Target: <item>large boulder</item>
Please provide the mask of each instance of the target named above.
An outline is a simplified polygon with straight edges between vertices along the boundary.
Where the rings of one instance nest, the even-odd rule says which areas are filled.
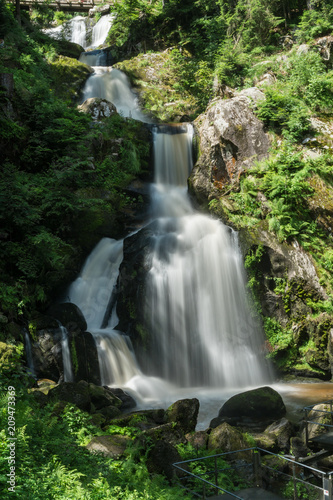
[[[230,187],[238,182],[240,175],[257,161],[267,157],[270,146],[270,140],[264,131],[262,122],[254,115],[252,108],[253,101],[264,98],[263,93],[257,88],[244,94],[240,94],[230,99],[215,99],[211,104],[206,112],[198,117],[194,123],[200,154],[189,179],[190,190],[201,205],[205,206],[212,199],[220,196],[226,186]]]
[[[237,394],[226,401],[220,410],[218,416],[219,419],[223,419],[233,424],[248,422],[274,422],[277,418],[281,418],[286,414],[286,409],[283,400],[279,393],[270,387],[266,386]]]
[[[131,337],[134,348],[138,342],[143,348],[147,350],[149,341],[149,336],[145,328],[145,304],[144,300],[145,296],[146,278],[148,272],[151,268],[152,262],[152,251],[155,239],[155,223],[152,223],[124,240],[124,257],[119,269],[118,288],[117,313],[119,320],[118,329]]]
[[[186,399],[177,401],[169,407],[166,411],[166,421],[176,423],[182,430],[185,434],[190,432],[194,432],[196,427],[200,403],[196,397],[191,399]]]

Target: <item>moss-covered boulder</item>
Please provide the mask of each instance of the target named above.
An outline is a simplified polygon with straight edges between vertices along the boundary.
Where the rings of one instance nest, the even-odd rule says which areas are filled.
[[[121,408],[121,400],[114,395],[104,387],[99,387],[91,383],[80,381],[79,383],[67,382],[62,383],[51,389],[48,393],[49,400],[55,400],[67,402],[75,405],[82,410],[91,412],[92,413],[100,413],[103,408],[107,408],[111,406],[117,408]],[[118,412],[114,412],[113,417],[118,415]]]
[[[59,54],[62,56],[74,59],[79,59],[80,56],[83,51],[84,53],[84,48],[80,45],[76,43],[63,39],[59,39],[56,43]]]
[[[279,393],[270,387],[267,386],[251,390],[235,395],[225,402],[219,412],[218,417],[222,419],[226,419],[234,424],[249,421],[261,422],[274,421],[278,418],[282,418],[285,414],[286,410],[283,400]]]
[[[166,411],[166,421],[176,423],[182,430],[185,434],[191,432],[195,431],[199,409],[200,404],[198,398],[194,398],[190,399],[186,399],[177,401],[169,407]]]
[[[207,448],[209,434],[207,430],[203,431],[191,432],[185,435],[185,437],[188,443],[190,443],[193,448],[197,450],[203,450]]]

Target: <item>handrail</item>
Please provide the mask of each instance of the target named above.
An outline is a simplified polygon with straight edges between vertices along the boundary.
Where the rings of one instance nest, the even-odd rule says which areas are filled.
[[[332,496],[326,496],[328,483],[330,484],[329,488],[332,492],[332,478],[333,472],[326,472],[297,461],[292,458],[274,453],[259,447],[251,447],[218,454],[195,458],[173,463],[173,466],[177,469],[185,473],[185,476],[179,479],[184,479],[189,476],[190,476],[204,483],[204,492],[202,498],[206,498],[205,493],[205,485],[208,485],[218,490],[228,494],[237,499],[244,500],[237,493],[228,491],[217,484],[217,475],[216,478],[216,484],[208,480],[203,478],[199,475],[189,471],[182,467],[183,465],[211,459],[215,459],[215,470],[206,471],[206,474],[212,474],[232,469],[237,469],[244,466],[236,465],[232,467],[226,467],[217,469],[217,458],[223,458],[235,454],[253,451],[252,452],[253,461],[249,465],[255,469],[255,463],[260,464],[258,468],[263,467],[270,469],[270,467],[259,463],[261,454],[270,455],[275,456],[282,460],[292,464],[293,475],[284,473],[281,471],[275,471],[285,476],[290,477],[296,485],[295,481],[308,485],[323,492],[325,500],[327,498],[332,499]],[[300,467],[303,471],[306,470],[321,479],[323,486],[316,485],[306,481],[303,479],[295,477],[295,467]],[[256,462],[255,456],[259,457]],[[259,483],[256,484],[258,487]]]

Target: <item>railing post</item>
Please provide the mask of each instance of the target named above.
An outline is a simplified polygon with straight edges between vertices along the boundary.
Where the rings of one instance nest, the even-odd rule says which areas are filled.
[[[206,500],[206,485],[204,482],[203,487],[203,500]]]
[[[215,485],[218,486],[218,475],[217,462],[217,458],[215,455]],[[218,488],[216,488],[216,494],[218,494]]]
[[[292,467],[293,471],[293,484],[294,496],[294,500],[298,500],[297,486],[296,477],[296,467],[294,463]]]
[[[323,476],[323,500],[332,500],[332,476],[330,475],[326,476]]]
[[[261,462],[261,458],[259,450],[253,450],[252,456],[254,473],[255,477],[256,484],[257,488],[262,486],[262,475]]]

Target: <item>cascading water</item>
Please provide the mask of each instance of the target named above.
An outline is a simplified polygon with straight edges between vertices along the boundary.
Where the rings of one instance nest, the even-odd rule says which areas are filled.
[[[239,386],[260,384],[268,379],[268,371],[263,360],[263,338],[259,326],[251,315],[248,303],[242,260],[237,240],[237,234],[217,220],[194,211],[186,191],[186,183],[191,167],[191,126],[169,127],[154,127],[155,183],[152,187],[153,213],[158,215],[152,266],[148,276],[147,311],[149,318],[149,329],[153,334],[153,347],[145,362],[145,371],[158,375],[181,386]]]
[[[95,248],[87,260],[78,278],[70,287],[68,293],[70,301],[78,305],[86,318],[88,329],[94,337],[98,352],[102,385],[110,385],[123,386],[131,378],[141,373],[136,361],[129,339],[113,329],[118,322],[115,308],[115,288],[120,266],[123,256],[123,241],[118,241],[108,238],[103,238]]]

